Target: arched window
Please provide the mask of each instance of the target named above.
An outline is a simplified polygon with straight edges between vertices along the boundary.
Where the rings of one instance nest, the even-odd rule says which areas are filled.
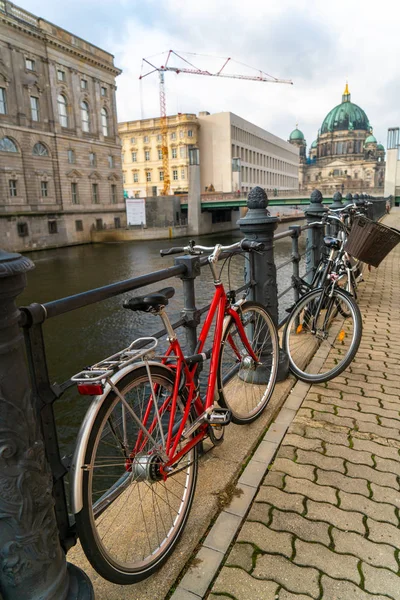
[[[46,146],[40,142],[39,142],[34,145],[32,154],[36,156],[48,156],[49,154],[48,150]]]
[[[16,144],[11,139],[7,137],[3,137],[0,141],[0,151],[13,152],[17,153],[18,151]]]
[[[82,101],[80,105],[81,109],[81,113],[82,129],[83,132],[89,132],[90,130],[90,121],[89,106],[87,102],[86,101]]]
[[[59,120],[62,127],[68,127],[68,118],[67,105],[67,101],[66,97],[62,94],[57,95],[58,108]]]
[[[109,135],[108,116],[107,110],[103,107],[101,110],[101,120],[102,130],[103,134],[105,137]]]

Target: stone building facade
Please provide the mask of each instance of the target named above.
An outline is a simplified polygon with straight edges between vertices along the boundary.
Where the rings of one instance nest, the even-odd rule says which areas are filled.
[[[162,156],[161,118],[146,119],[119,123],[118,128],[122,144],[122,153],[124,184],[125,191],[129,197],[139,197],[160,196],[163,190],[164,174]],[[199,124],[195,114],[179,114],[167,117],[168,135],[168,150],[170,174],[170,194],[188,193],[188,182],[189,148],[197,146]]]
[[[0,7],[0,244],[3,249],[21,251],[89,242],[92,229],[126,224],[121,165],[121,149],[117,127],[115,92],[115,78],[121,71],[114,66],[112,55],[7,1],[1,0]]]
[[[308,158],[306,152],[306,141],[302,132],[297,128],[291,133],[288,141],[299,149],[300,155],[299,180],[301,190],[310,191],[316,187],[323,192],[331,192],[335,190],[348,190],[367,191],[372,188],[383,188],[385,177],[385,150],[382,144],[378,143],[372,132],[372,128],[366,114],[362,108],[352,102],[347,83],[340,103],[333,108],[324,119],[317,138],[311,145]]]

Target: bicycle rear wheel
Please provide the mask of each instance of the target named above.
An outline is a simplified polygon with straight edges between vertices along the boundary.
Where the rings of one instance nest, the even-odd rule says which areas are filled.
[[[259,361],[255,363],[246,349],[235,321],[231,319],[224,332],[219,359],[219,369],[217,380],[219,395],[219,401],[222,406],[232,411],[232,421],[237,424],[244,424],[249,423],[259,417],[267,404],[273,392],[277,374],[279,346],[276,328],[270,315],[261,304],[249,301],[242,304],[238,311],[249,344]]]
[[[167,559],[177,542],[186,522],[194,495],[197,473],[197,445],[184,456],[165,481],[160,473],[171,416],[171,398],[175,375],[167,368],[160,365],[151,365],[151,376],[159,414],[159,420],[152,399],[151,386],[145,366],[135,369],[126,375],[117,385],[119,391],[129,405],[129,409],[113,391],[106,396],[95,420],[88,441],[83,472],[83,508],[76,516],[77,531],[83,548],[88,559],[97,572],[106,579],[118,584],[132,584],[148,577]],[[178,397],[178,407],[171,430],[175,436],[182,419],[184,400]],[[132,415],[137,416],[152,439],[147,437]],[[185,444],[179,443],[177,451]]]
[[[336,287],[331,298],[320,288],[305,295],[294,308],[286,325],[283,338],[283,348],[287,352],[291,371],[300,379],[307,382],[320,383],[330,380],[346,369],[353,359],[358,349],[361,340],[362,330],[362,320],[360,311],[352,296]],[[323,308],[318,309],[321,303]],[[325,296],[321,301],[321,295]]]

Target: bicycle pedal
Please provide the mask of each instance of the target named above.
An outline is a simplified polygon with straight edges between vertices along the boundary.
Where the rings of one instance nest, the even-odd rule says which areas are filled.
[[[220,408],[214,408],[211,413],[208,414],[206,420],[210,425],[217,425],[224,426],[228,425],[231,421],[232,417],[232,411],[228,409]]]

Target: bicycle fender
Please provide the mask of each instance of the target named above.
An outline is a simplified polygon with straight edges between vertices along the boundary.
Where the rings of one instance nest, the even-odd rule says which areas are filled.
[[[86,413],[78,434],[70,471],[71,495],[71,506],[73,515],[79,513],[83,507],[83,475],[84,471],[83,467],[90,434],[93,424],[105,399],[111,390],[111,386],[106,384],[103,395],[95,396]],[[141,362],[133,365],[128,365],[114,374],[110,380],[115,384],[129,373],[142,367],[146,363]],[[156,361],[147,361],[149,366],[155,365],[159,367],[161,366],[172,373],[172,371],[167,367]]]

